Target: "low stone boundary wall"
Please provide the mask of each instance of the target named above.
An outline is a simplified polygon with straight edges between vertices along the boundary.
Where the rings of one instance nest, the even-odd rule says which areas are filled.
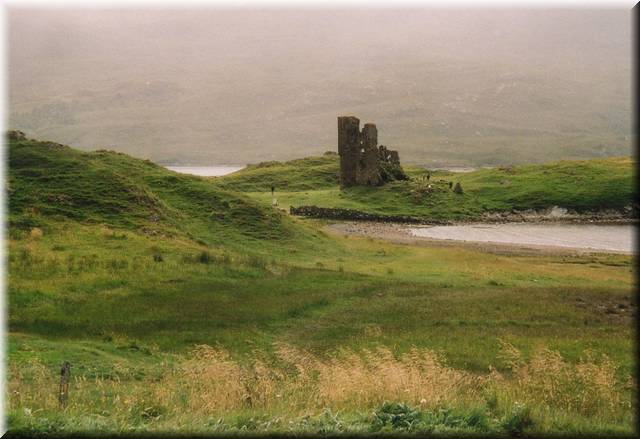
[[[334,208],[326,208],[314,206],[302,206],[298,207],[290,206],[290,214],[300,216],[316,218],[329,219],[359,221],[403,223],[420,224],[449,224],[448,221],[433,220],[417,217],[394,215],[384,215],[364,212],[352,209]]]
[[[294,215],[315,218],[354,221],[380,222],[432,225],[470,224],[475,223],[492,223],[496,224],[507,223],[560,223],[583,224],[597,223],[606,224],[638,224],[638,219],[628,215],[615,215],[611,214],[569,215],[558,217],[553,217],[542,215],[526,215],[515,212],[509,212],[488,214],[475,218],[452,220],[442,220],[408,216],[394,215],[386,215],[364,212],[352,209],[334,208],[325,208],[312,205],[308,206],[290,207],[290,214]]]

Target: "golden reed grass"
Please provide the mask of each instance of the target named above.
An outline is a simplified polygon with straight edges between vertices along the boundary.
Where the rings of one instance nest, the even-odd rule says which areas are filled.
[[[333,410],[368,409],[380,406],[385,400],[403,402],[427,409],[439,407],[467,407],[487,404],[488,395],[493,395],[496,404],[506,409],[516,404],[525,404],[540,413],[557,411],[598,419],[617,419],[631,412],[632,379],[617,379],[616,367],[608,358],[588,352],[580,362],[573,364],[565,361],[559,353],[548,349],[538,349],[527,362],[518,350],[507,344],[503,344],[502,361],[509,367],[503,374],[493,369],[487,374],[477,374],[448,367],[441,355],[432,351],[414,348],[398,357],[385,347],[357,352],[344,350],[324,359],[288,345],[281,344],[275,347],[275,358],[268,359],[257,351],[249,361],[234,360],[228,352],[208,346],[197,346],[189,357],[167,370],[162,377],[125,380],[99,378],[90,379],[76,376],[71,386],[68,414],[84,414],[101,413],[110,416],[198,416],[224,415],[248,409],[281,414],[294,414],[328,408]],[[30,414],[59,408],[56,395],[57,373],[36,361],[26,364],[10,365],[7,390],[10,409],[27,409]]]

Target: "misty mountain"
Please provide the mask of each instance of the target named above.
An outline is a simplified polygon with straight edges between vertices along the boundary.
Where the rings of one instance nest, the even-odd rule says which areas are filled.
[[[630,154],[631,146],[631,13],[624,10],[335,10],[133,10],[35,10],[9,9],[9,127],[25,131],[30,136],[90,149],[107,148],[163,163],[186,164],[246,163],[302,157],[337,149],[337,115],[352,114],[378,125],[380,142],[399,151],[402,161],[428,165],[488,165]]]

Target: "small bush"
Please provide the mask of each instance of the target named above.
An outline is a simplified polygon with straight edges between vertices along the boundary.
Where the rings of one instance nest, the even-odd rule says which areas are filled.
[[[403,430],[410,431],[414,429],[417,424],[421,421],[422,416],[421,412],[403,403],[395,403],[385,402],[381,408],[374,412],[374,419],[373,426],[374,430],[379,430],[388,427],[395,430]]]
[[[474,409],[465,417],[465,421],[468,426],[481,431],[488,431],[490,428],[490,423],[485,408],[479,407]]]
[[[484,399],[489,410],[494,411],[497,409],[498,405],[498,396],[494,388],[493,390],[487,391],[484,395]]]
[[[312,425],[311,426],[318,434],[323,435],[344,432],[344,426],[343,422],[339,419],[338,414],[334,413],[329,409],[326,409],[323,414],[314,419],[305,423]]]
[[[41,228],[35,227],[36,228],[32,228],[30,232],[30,238],[34,240],[38,240],[42,238],[43,236],[43,232]]]
[[[203,264],[209,264],[213,262],[213,258],[211,254],[207,251],[205,250],[200,253],[198,257],[198,262],[202,263]]]

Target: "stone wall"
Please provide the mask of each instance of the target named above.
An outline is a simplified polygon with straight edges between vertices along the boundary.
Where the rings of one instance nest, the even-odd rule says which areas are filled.
[[[354,117],[338,117],[338,153],[340,157],[340,177],[341,185],[345,187],[356,185],[357,168],[360,154],[359,148],[360,142],[359,120]]]
[[[351,209],[333,208],[324,208],[311,205],[311,206],[290,207],[290,214],[300,216],[315,218],[342,220],[382,222],[406,223],[415,224],[449,224],[449,222],[432,219],[397,215],[386,215],[369,213]]]

